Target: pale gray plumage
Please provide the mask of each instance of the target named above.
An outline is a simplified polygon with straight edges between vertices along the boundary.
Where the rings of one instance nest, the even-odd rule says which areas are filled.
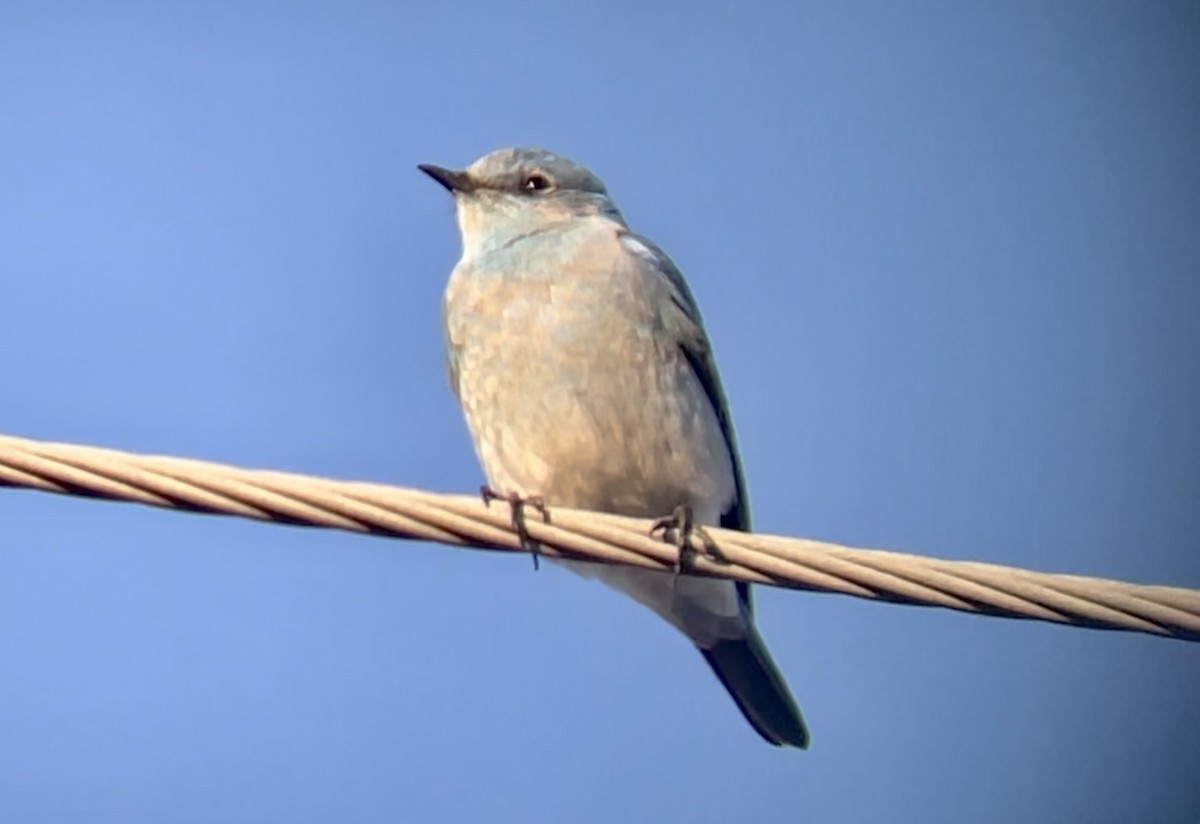
[[[518,148],[495,151],[460,172],[423,164],[420,168],[454,193],[464,250],[446,289],[444,312],[448,368],[490,486],[501,492],[540,497],[548,504],[652,518],[668,514],[681,504],[692,507],[697,523],[749,529],[749,510],[731,422],[699,311],[680,271],[659,247],[629,229],[598,176],[568,159],[538,148]],[[802,716],[757,632],[748,586],[713,579],[575,562],[571,568],[621,589],[666,619],[695,642],[754,728],[770,743],[807,747],[809,738]]]

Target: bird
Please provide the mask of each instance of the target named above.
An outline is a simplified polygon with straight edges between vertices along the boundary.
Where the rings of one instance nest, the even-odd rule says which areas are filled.
[[[508,498],[516,508],[523,502],[653,518],[670,512],[682,528],[707,525],[750,531],[749,503],[730,413],[698,306],[680,269],[656,243],[631,229],[601,179],[583,165],[546,149],[525,146],[495,150],[460,170],[422,163],[417,167],[452,194],[463,251],[447,282],[442,308],[447,370],[488,483],[484,494]],[[622,591],[666,620],[694,643],[754,730],[770,744],[807,749],[811,739],[802,714],[756,627],[750,585],[692,574],[565,560],[572,570]]]

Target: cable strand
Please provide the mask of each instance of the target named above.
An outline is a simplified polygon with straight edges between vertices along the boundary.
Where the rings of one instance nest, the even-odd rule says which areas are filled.
[[[366,482],[350,482],[269,470],[252,470],[180,457],[143,455],[95,447],[0,436],[0,486],[129,502],[172,509],[493,550],[523,551],[507,506],[486,506],[478,496],[448,495]],[[1200,589],[1147,585],[1069,574],[1054,574],[973,561],[962,561],[706,527],[721,552],[722,561],[699,555],[694,568],[696,574],[893,603],[937,607],[976,614],[1103,629],[1139,632],[1191,641],[1200,641]],[[649,521],[607,514],[550,507],[548,523],[536,517],[525,520],[528,533],[544,555],[670,571],[678,558],[675,546],[649,534]]]

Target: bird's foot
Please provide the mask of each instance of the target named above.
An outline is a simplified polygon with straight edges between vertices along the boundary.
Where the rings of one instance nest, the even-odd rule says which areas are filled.
[[[551,523],[544,499],[540,496],[522,496],[516,492],[502,493],[485,484],[479,491],[486,507],[494,500],[507,502],[510,507],[512,527],[517,534],[522,548],[531,553],[535,571],[539,569],[540,545],[530,537],[525,521],[525,507],[531,507],[538,512],[544,523]]]
[[[715,542],[701,526],[695,523],[693,508],[685,504],[681,504],[669,515],[654,520],[649,533],[653,537],[661,531],[663,539],[673,543],[679,551],[675,566],[675,576],[691,571],[694,567],[696,558],[699,554],[693,545],[692,538],[698,538],[703,547],[705,556],[723,563],[725,559]]]

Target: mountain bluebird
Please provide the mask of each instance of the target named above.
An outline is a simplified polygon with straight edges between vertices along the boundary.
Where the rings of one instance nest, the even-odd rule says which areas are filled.
[[[418,167],[454,194],[463,250],[445,293],[444,320],[449,374],[491,489],[546,504],[644,517],[687,511],[697,523],[749,530],[748,502],[730,417],[700,313],[680,270],[656,244],[630,230],[599,177],[567,158],[533,147],[494,151],[460,172],[426,164]],[[756,628],[748,585],[698,576],[572,561],[572,569],[622,590],[675,626],[694,642],[755,730],[770,743],[806,748],[810,739],[801,714]]]

